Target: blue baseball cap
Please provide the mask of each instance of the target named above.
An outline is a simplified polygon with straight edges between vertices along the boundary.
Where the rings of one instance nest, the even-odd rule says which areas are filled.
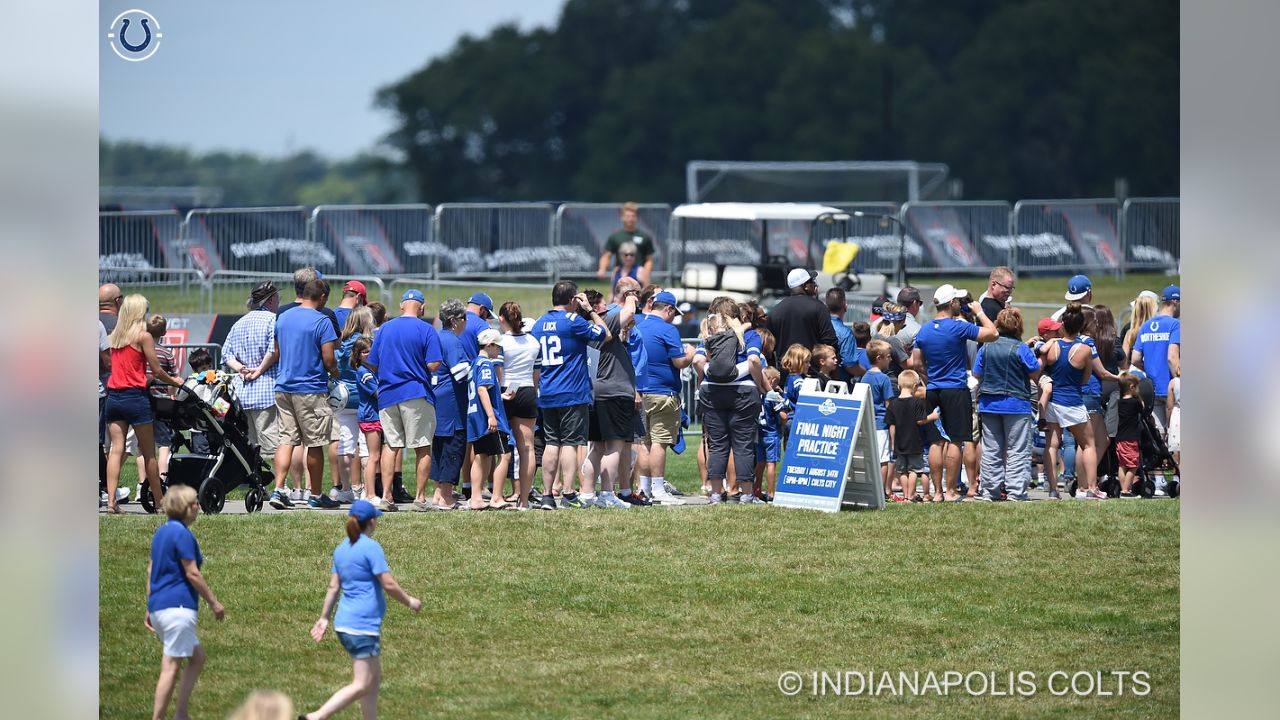
[[[469,303],[478,305],[485,308],[491,313],[493,312],[493,302],[491,298],[488,294],[481,292],[475,292],[470,298]]]
[[[1176,285],[1169,285],[1162,290],[1162,300],[1165,302],[1173,301],[1175,300],[1180,301],[1180,287]]]
[[[1067,291],[1064,297],[1068,301],[1078,301],[1083,299],[1091,290],[1091,283],[1088,277],[1084,275],[1074,275],[1068,282]]]
[[[368,521],[369,519],[383,515],[383,512],[367,500],[361,499],[352,503],[349,511],[349,515],[362,522]]]
[[[676,311],[677,314],[683,314],[673,293],[667,291],[663,291],[656,294],[653,299],[653,303],[665,303],[672,306]]]
[[[403,294],[401,302],[410,300],[425,304],[425,296],[419,289],[410,289]]]

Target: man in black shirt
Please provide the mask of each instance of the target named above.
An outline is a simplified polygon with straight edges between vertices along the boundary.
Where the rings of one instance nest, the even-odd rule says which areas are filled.
[[[791,293],[770,311],[768,317],[768,327],[776,339],[775,365],[780,367],[782,357],[790,346],[797,343],[811,349],[818,344],[826,344],[838,349],[838,343],[827,307],[817,297],[816,273],[806,268],[795,268],[787,275],[787,283]]]
[[[1004,266],[1000,266],[993,269],[989,276],[989,284],[987,289],[980,298],[984,314],[994,322],[1000,311],[1007,307],[1015,286],[1015,278],[1012,270]]]

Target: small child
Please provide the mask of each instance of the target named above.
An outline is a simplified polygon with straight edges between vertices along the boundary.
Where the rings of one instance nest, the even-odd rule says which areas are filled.
[[[917,477],[924,472],[924,445],[920,427],[936,420],[939,415],[938,410],[927,414],[925,400],[925,388],[918,374],[910,370],[904,370],[898,377],[900,393],[889,405],[886,415],[886,422],[897,458],[896,468],[906,501],[915,502],[929,501],[941,502],[943,496],[940,484],[936,489],[936,494],[930,490],[929,479],[925,475],[925,494],[923,500],[916,494]]]
[[[891,349],[887,342],[880,340],[872,340],[867,344],[866,351],[871,366],[863,375],[859,382],[867,384],[870,388],[872,402],[874,409],[877,440],[885,498],[897,502],[904,502],[907,498],[892,493],[893,476],[890,471],[891,445],[886,416],[887,407],[893,395],[892,383],[885,371],[888,367],[891,357]]]
[[[179,376],[173,351],[160,343],[167,332],[167,319],[159,314],[153,314],[146,320],[146,330],[154,339],[157,358],[162,369],[173,377]],[[157,418],[153,422],[154,441],[159,472],[162,476],[166,474],[173,441],[173,431],[168,423]],[[173,398],[173,390],[171,386],[150,387],[151,396],[159,398]],[[139,477],[145,477],[143,459],[139,453],[137,460],[140,472]],[[144,369],[149,383],[154,376],[148,364]]]
[[[356,373],[358,401],[357,419],[359,428],[364,437],[368,452],[368,457],[364,467],[363,485],[353,485],[352,490],[357,499],[363,498],[365,488],[373,489],[380,464],[383,434],[379,418],[377,401],[378,389],[378,379],[365,364],[372,344],[372,339],[361,335],[353,344],[351,350],[351,364]]]
[[[1180,401],[1181,397],[1180,376],[1174,376],[1169,383],[1167,393],[1167,415],[1168,419],[1167,440],[1167,448],[1173,456],[1174,463],[1180,467],[1181,459],[1180,444]],[[1172,478],[1173,481],[1181,481],[1176,473]]]
[[[813,348],[812,357],[814,367],[809,377],[817,377],[821,382],[821,387],[825,388],[826,383],[830,381],[839,364],[838,355],[834,347],[823,344],[818,344]]]
[[[478,335],[479,353],[473,365],[469,384],[467,418],[467,437],[475,456],[471,466],[472,492],[469,505],[470,510],[484,510],[486,506],[482,493],[477,490],[486,487],[493,472],[495,458],[512,452],[508,438],[511,431],[500,396],[493,360],[501,353],[501,333],[489,327]],[[491,507],[508,508],[499,490],[492,494]],[[583,496],[583,505],[594,499]]]
[[[812,355],[809,349],[799,344],[793,344],[788,348],[781,361],[781,366],[788,374],[786,380],[784,395],[785,399],[793,406],[797,404],[799,390],[801,382],[810,370]]]
[[[205,402],[210,404],[215,400],[212,386],[213,378],[213,362],[211,354],[205,348],[197,348],[188,356],[188,362],[193,372],[186,381],[185,385],[190,388]],[[209,454],[211,449],[207,438],[203,432],[192,431],[190,441],[190,447],[193,453],[202,454]]]
[[[1116,454],[1120,470],[1121,498],[1134,498],[1139,496],[1131,490],[1137,478],[1137,471],[1140,466],[1139,440],[1141,436],[1141,420],[1146,407],[1139,395],[1139,378],[1130,372],[1123,372],[1120,376],[1121,396],[1118,407],[1118,423],[1116,437]]]
[[[764,502],[771,502],[776,486],[777,463],[781,461],[782,453],[781,427],[785,421],[787,404],[781,393],[781,374],[775,367],[765,367],[763,373],[766,383],[773,390],[764,396],[761,411],[759,436],[756,453],[757,464],[763,463],[764,478],[757,475],[756,485],[752,492]]]

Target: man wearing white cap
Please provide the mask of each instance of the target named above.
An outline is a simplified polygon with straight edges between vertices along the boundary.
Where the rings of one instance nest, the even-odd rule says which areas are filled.
[[[943,429],[950,441],[930,432],[929,466],[934,488],[940,487],[945,465],[946,501],[960,500],[956,491],[962,444],[972,438],[973,400],[967,382],[968,360],[967,341],[992,342],[999,337],[997,329],[983,311],[981,304],[971,299],[968,292],[945,284],[935,290],[934,301],[937,312],[933,320],[923,324],[912,351],[912,367],[924,368],[927,379],[927,403],[931,409],[939,408]],[[962,311],[971,316],[977,324],[958,318]],[[968,306],[962,306],[962,299],[969,299]]]
[[[805,268],[795,268],[788,273],[787,280],[790,296],[785,298],[768,313],[768,327],[776,339],[774,364],[780,366],[782,357],[790,346],[797,343],[807,348],[812,348],[819,343],[838,348],[838,340],[826,305],[817,298],[816,272]],[[838,358],[841,367],[853,360]]]

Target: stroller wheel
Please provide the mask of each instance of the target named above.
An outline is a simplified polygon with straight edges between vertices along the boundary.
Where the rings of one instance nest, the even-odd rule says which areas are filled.
[[[1156,488],[1154,480],[1148,477],[1144,477],[1139,479],[1135,485],[1138,493],[1145,499],[1149,499],[1154,497]]]
[[[138,502],[148,514],[155,514],[157,510],[156,502],[151,491],[150,483],[144,479],[139,482]],[[166,475],[161,475],[160,480],[162,491],[168,492],[169,484]]]
[[[262,507],[264,500],[264,491],[255,487],[251,487],[247,492],[245,498],[245,506],[248,513],[258,512]]]
[[[1070,498],[1074,498],[1078,488],[1078,483],[1077,479],[1073,478],[1068,483],[1065,489],[1066,497]]]
[[[1166,492],[1169,498],[1178,498],[1180,493],[1180,483],[1177,481],[1169,481],[1166,486]]]
[[[198,493],[198,498],[202,511],[211,514],[217,514],[223,509],[225,502],[225,493],[220,480],[215,477],[208,477],[201,483]]]
[[[1120,486],[1119,481],[1114,478],[1109,478],[1100,483],[1099,488],[1111,498],[1118,498],[1120,494]]]

